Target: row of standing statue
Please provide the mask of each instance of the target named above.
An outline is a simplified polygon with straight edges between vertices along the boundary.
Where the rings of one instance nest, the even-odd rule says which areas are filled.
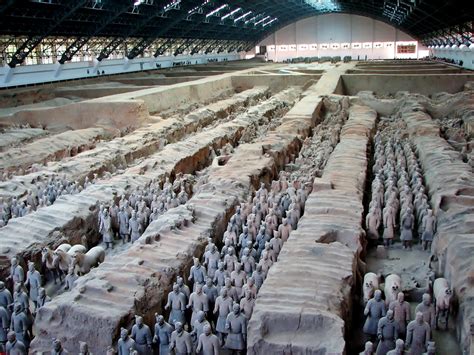
[[[54,175],[48,178],[41,177],[37,177],[34,182],[36,188],[28,190],[26,197],[19,200],[14,197],[8,200],[0,199],[0,227],[6,226],[11,219],[23,217],[34,212],[43,207],[52,205],[60,196],[80,193],[85,188],[97,181],[97,174],[94,174],[94,177],[91,181],[87,176],[83,184],[76,181],[69,181],[65,175],[61,177]]]
[[[372,196],[366,220],[367,234],[369,239],[376,240],[380,238],[379,229],[383,228],[382,238],[386,247],[391,246],[399,228],[399,233],[404,249],[411,249],[413,240],[417,237],[422,241],[424,250],[430,250],[436,227],[436,220],[430,207],[428,197],[424,186],[422,170],[417,158],[409,141],[395,136],[388,137],[382,133],[378,132],[375,137],[375,163],[373,167],[374,179],[372,183]]]

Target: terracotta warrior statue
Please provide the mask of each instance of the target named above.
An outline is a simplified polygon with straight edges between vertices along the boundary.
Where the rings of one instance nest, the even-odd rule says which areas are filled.
[[[376,290],[374,293],[374,297],[368,301],[366,306],[364,310],[364,315],[367,317],[362,331],[372,339],[377,335],[377,329],[379,320],[386,315],[385,307],[385,303],[382,299],[382,294],[380,290]]]
[[[203,293],[201,284],[197,284],[196,291],[191,294],[189,300],[187,307],[188,309],[192,309],[191,326],[193,326],[197,318],[198,312],[202,311],[206,313],[209,311],[209,304],[208,299],[205,293]]]
[[[203,329],[204,333],[199,336],[198,341],[198,345],[195,351],[199,354],[206,355],[219,355],[220,346],[219,345],[219,340],[217,336],[212,333],[210,325],[206,324]]]
[[[176,355],[191,355],[193,350],[192,347],[192,340],[190,334],[184,330],[182,323],[176,321],[175,325],[175,329],[171,336],[171,342],[169,348]]]
[[[120,338],[117,345],[118,351],[118,355],[130,355],[132,351],[136,349],[135,345],[135,341],[129,336],[128,331],[127,329],[123,328],[121,328],[121,333]]]
[[[143,322],[143,318],[140,316],[135,316],[135,324],[132,328],[131,336],[135,341],[135,349],[139,355],[148,355],[151,353],[152,339],[150,328]]]
[[[53,342],[53,348],[51,351],[51,355],[64,355],[69,353],[63,348],[63,347],[59,339],[54,339]]]
[[[7,336],[8,341],[7,341],[5,349],[6,350],[6,354],[11,355],[9,354],[22,355],[27,355],[27,350],[24,344],[19,340],[17,340],[16,335],[14,331],[10,331]]]
[[[393,310],[388,310],[385,317],[383,317],[379,320],[378,325],[377,335],[379,342],[376,353],[376,355],[386,355],[387,352],[395,348],[395,341],[398,337],[398,324],[394,318],[394,314]]]
[[[423,320],[432,328],[434,328],[436,324],[435,309],[435,308],[431,301],[431,297],[429,294],[425,293],[422,297],[422,301],[415,309],[415,313],[421,312],[423,316]]]
[[[114,247],[113,246],[113,239],[112,220],[107,209],[105,207],[102,214],[102,216],[100,219],[99,231],[102,235],[103,241],[106,245],[106,249]]]
[[[42,279],[40,274],[35,268],[35,266],[33,262],[29,262],[28,265],[28,270],[26,278],[25,286],[30,289],[29,290],[29,295],[34,304],[36,311],[37,305],[38,291],[42,284]]]
[[[155,314],[156,323],[155,323],[153,343],[157,344],[159,348],[159,355],[169,355],[169,347],[171,340],[171,335],[173,331],[173,327],[168,323],[167,323],[162,315]]]
[[[397,339],[395,343],[395,349],[388,352],[387,355],[403,355],[404,353],[404,341],[401,339]]]
[[[184,323],[185,321],[186,298],[182,292],[180,292],[178,284],[173,284],[173,291],[168,294],[168,301],[165,306],[165,310],[168,310],[171,306],[171,311],[169,317],[169,322],[172,326],[177,322]]]
[[[428,343],[430,339],[430,326],[423,319],[423,313],[417,311],[415,320],[412,321],[408,324],[407,329],[406,345],[409,349],[408,354],[411,355],[423,355],[427,347]]]
[[[221,344],[223,344],[225,335],[228,333],[225,326],[227,317],[232,311],[233,302],[232,298],[228,296],[226,287],[221,290],[221,294],[216,300],[215,307],[213,313],[218,315],[217,323],[216,326],[216,330],[218,334],[219,338]]]
[[[398,325],[398,334],[400,338],[405,338],[406,332],[406,327],[410,319],[410,307],[409,303],[404,300],[404,296],[403,292],[399,292],[397,296],[397,300],[392,301],[389,305],[389,309],[394,311],[394,318]]]
[[[227,315],[225,328],[228,333],[225,343],[226,348],[239,352],[243,351],[246,347],[247,324],[247,320],[244,315],[240,311],[240,306],[237,304],[233,304],[233,312]]]
[[[360,355],[373,355],[374,353],[373,348],[374,350],[374,346],[372,342],[371,341],[367,341],[365,344],[364,351],[359,354]]]

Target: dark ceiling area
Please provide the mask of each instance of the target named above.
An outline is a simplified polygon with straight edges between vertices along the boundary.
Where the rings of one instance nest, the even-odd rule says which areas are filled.
[[[470,44],[473,40],[474,3],[470,1],[420,0],[369,0],[365,1],[347,0],[231,0],[227,1],[213,0],[0,0],[0,35],[23,39],[8,64],[12,67],[22,63],[41,41],[49,37],[74,37],[61,55],[60,63],[67,62],[85,45],[93,38],[107,38],[98,57],[99,61],[106,58],[124,42],[132,38],[133,44],[126,54],[129,59],[135,58],[158,39],[162,39],[154,56],[160,55],[170,48],[175,40],[181,40],[175,55],[187,50],[194,54],[197,50],[231,51],[246,50],[268,35],[281,28],[300,19],[324,13],[349,13],[371,17],[394,26],[418,39],[427,45],[442,44]]]

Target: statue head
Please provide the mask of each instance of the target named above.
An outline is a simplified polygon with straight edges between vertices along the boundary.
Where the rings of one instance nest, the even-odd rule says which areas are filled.
[[[53,342],[53,349],[57,352],[61,351],[62,349],[62,345],[59,339],[54,339]]]
[[[79,344],[80,354],[78,355],[85,355],[89,354],[88,347],[87,343],[80,341]]]
[[[143,326],[143,318],[140,316],[136,316],[135,318],[135,322],[138,327],[138,328],[142,328]]]
[[[232,286],[231,279],[227,277],[225,279],[225,287],[230,288]]]
[[[6,290],[5,289],[5,283],[2,281],[0,281],[0,291]]]
[[[173,293],[174,291],[177,295],[179,292],[179,286],[176,282],[173,286]]]
[[[239,304],[235,303],[234,303],[233,307],[233,311],[235,315],[238,315],[240,312],[240,308]]]
[[[11,260],[11,264],[14,268],[15,267],[18,265],[18,261],[16,257],[12,257]]]
[[[210,336],[211,334],[211,329],[210,325],[206,324],[207,325],[204,325],[203,329],[204,333],[206,336]]]
[[[394,314],[393,310],[388,310],[386,314],[388,319],[391,320],[395,319],[394,318]]]
[[[201,284],[197,284],[196,287],[196,292],[197,294],[201,294],[202,292],[202,286]]]
[[[221,291],[221,296],[224,298],[226,298],[228,295],[227,289],[226,288],[222,288]]]
[[[424,323],[423,322],[423,313],[421,312],[417,312],[416,314],[416,318],[415,318],[417,323],[420,324]]]
[[[203,311],[199,311],[197,314],[197,318],[199,322],[203,322],[205,319],[205,313]]]
[[[128,337],[128,330],[124,328],[121,328],[121,331],[120,336],[122,340],[126,340]]]
[[[399,303],[403,303],[404,301],[404,294],[403,292],[399,292],[397,296],[397,299]]]
[[[178,333],[182,333],[183,331],[183,326],[181,322],[176,322],[175,324],[175,328]]]
[[[28,270],[31,272],[35,271],[35,267],[34,263],[30,261],[29,263],[28,261]]]
[[[396,347],[396,350],[403,350],[404,348],[404,341],[401,339],[397,339],[395,343]]]
[[[156,320],[159,325],[163,325],[165,321],[164,317],[161,315],[155,314]]]
[[[235,262],[235,270],[237,273],[241,271],[241,263],[237,262],[236,264]]]
[[[179,287],[182,287],[184,284],[184,280],[183,278],[179,276],[178,278],[177,276],[177,283]]]
[[[364,348],[366,353],[372,354],[373,350],[373,343],[371,341],[367,341],[365,344],[365,348]]]
[[[194,266],[198,267],[199,265],[200,267],[200,263],[199,258],[194,258]]]
[[[224,269],[224,263],[223,262],[219,262],[218,265],[218,269],[221,271],[225,270]]]
[[[431,297],[428,293],[424,293],[422,297],[422,301],[425,306],[429,306],[431,303]]]
[[[14,331],[9,331],[11,332],[8,332],[7,336],[7,340],[11,343],[15,343],[16,341],[16,335]]]
[[[249,277],[247,281],[247,283],[250,287],[254,285],[255,281],[253,277]]]
[[[377,301],[381,301],[382,297],[382,292],[379,290],[375,290],[374,295],[375,300]]]

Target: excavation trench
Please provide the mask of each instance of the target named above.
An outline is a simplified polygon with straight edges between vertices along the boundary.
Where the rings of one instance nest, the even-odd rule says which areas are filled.
[[[62,340],[69,349],[76,349],[78,340],[87,338],[91,351],[99,353],[118,338],[120,326],[130,327],[134,314],[144,314],[146,323],[153,324],[154,312],[162,312],[165,299],[177,274],[186,275],[192,262],[191,256],[201,256],[208,238],[222,235],[235,206],[246,199],[261,180],[269,184],[285,164],[288,156],[297,154],[301,146],[301,139],[307,136],[316,121],[317,106],[313,106],[311,114],[304,116],[292,116],[290,111],[275,130],[260,138],[257,143],[240,144],[225,165],[214,165],[210,168],[208,180],[185,205],[169,211],[158,220],[151,223],[139,241],[119,256],[108,259],[100,266],[78,280],[73,290],[56,298],[39,311],[35,324],[35,331],[38,335],[32,343],[32,350],[39,351],[49,347],[49,338],[53,334]],[[90,324],[101,324],[100,329],[79,327],[83,322]],[[107,313],[95,311],[97,305],[107,305]]]
[[[349,329],[352,316],[352,293],[355,288],[358,271],[359,256],[362,250],[362,236],[363,194],[367,164],[367,152],[370,138],[374,131],[376,115],[374,111],[362,106],[352,106],[349,111],[349,119],[342,128],[339,142],[330,156],[321,176],[314,179],[312,191],[306,202],[304,216],[300,219],[297,230],[291,232],[279,255],[277,263],[272,266],[264,283],[260,290],[248,327],[247,354],[322,352],[341,354],[348,349],[345,342],[345,326]]]
[[[9,224],[0,230],[0,238],[5,241],[0,254],[1,273],[5,275],[8,271],[9,260],[14,254],[26,260],[38,261],[41,248],[46,245],[54,248],[66,239],[71,244],[80,243],[82,235],[86,235],[91,246],[97,242],[97,232],[96,209],[99,203],[108,205],[119,196],[133,190],[138,186],[144,186],[152,180],[156,181],[179,172],[186,173],[191,173],[203,167],[208,161],[210,147],[216,150],[227,144],[237,142],[246,131],[254,129],[263,116],[294,103],[298,99],[299,89],[289,89],[282,92],[241,114],[231,121],[227,122],[207,131],[199,133],[179,142],[166,145],[161,151],[150,156],[138,164],[129,168],[123,173],[90,186],[79,194],[66,196],[57,200],[53,205],[21,218],[11,220]],[[31,224],[37,226],[32,234],[30,228]]]
[[[24,176],[17,176],[8,181],[0,183],[0,197],[15,197],[19,198],[25,195],[28,189],[35,190],[34,181],[39,178],[49,177],[53,175],[64,175],[71,180],[83,181],[86,176],[92,177],[93,174],[100,174],[106,171],[113,172],[130,164],[136,160],[160,151],[167,144],[177,142],[192,132],[198,127],[209,125],[216,119],[220,119],[253,105],[270,95],[266,87],[258,87],[235,95],[231,98],[215,103],[191,113],[180,119],[161,120],[140,128],[125,136],[98,145],[92,150],[85,152],[65,161],[53,163],[41,170]]]

